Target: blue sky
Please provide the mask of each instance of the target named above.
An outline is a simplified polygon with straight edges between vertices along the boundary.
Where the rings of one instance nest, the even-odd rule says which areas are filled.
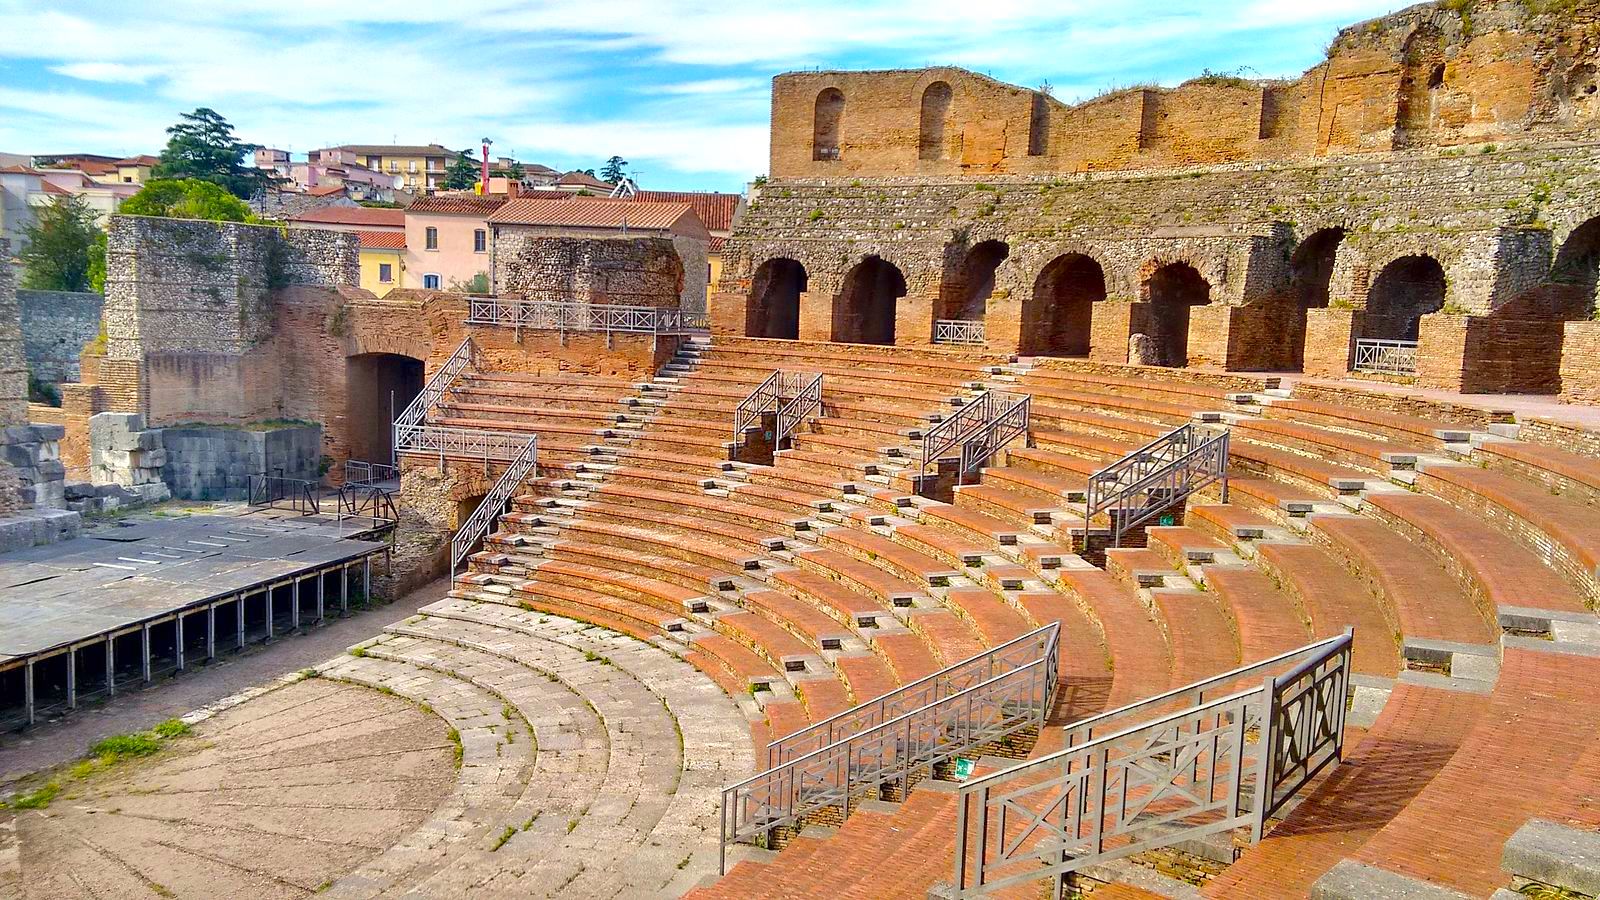
[[[731,4],[701,0],[477,0],[468,4],[425,0],[161,0],[151,3],[0,0],[0,151],[37,154],[75,151],[113,154],[158,153],[178,112],[209,105],[231,120],[245,140],[303,151],[343,143],[441,143],[459,149],[493,137],[494,152],[560,168],[599,166],[613,152],[630,160],[643,187],[732,191],[766,169],[769,79],[778,72],[814,68],[896,68],[953,63],[1031,88],[1047,80],[1063,101],[1088,97],[1109,86],[1151,81],[1172,85],[1207,69],[1265,77],[1295,75],[1317,62],[1336,28],[1406,6],[1389,0],[1223,0],[1182,3],[1157,0],[845,0]]]

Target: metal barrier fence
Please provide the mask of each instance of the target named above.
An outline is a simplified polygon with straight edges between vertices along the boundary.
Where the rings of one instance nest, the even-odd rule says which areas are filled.
[[[443,426],[421,425],[404,429],[396,428],[396,453],[437,454],[442,465],[446,457],[482,459],[486,466],[491,461],[508,461],[516,458],[530,437],[528,433],[483,430]]]
[[[1229,432],[1204,429],[1190,422],[1162,436],[1091,475],[1086,488],[1085,535],[1094,516],[1104,513],[1109,514],[1114,546],[1120,546],[1120,538],[1130,529],[1149,520],[1196,491],[1220,479],[1222,483],[1222,502],[1227,503],[1227,476],[1229,460]]]
[[[1051,628],[1044,655],[1009,671],[862,730],[722,790],[720,867],[725,873],[727,845],[735,842],[763,840],[775,828],[791,825],[831,807],[839,807],[843,818],[864,796],[872,796],[881,785],[895,780],[907,785],[911,775],[1030,727],[1042,727],[1054,694],[1058,671],[1057,622]]]
[[[960,788],[954,856],[954,897],[976,897],[1026,882],[1062,876],[1101,863],[1207,835],[1249,826],[1251,842],[1260,841],[1265,823],[1318,773],[1341,760],[1353,631],[1078,723],[1067,730],[1067,749],[970,781]],[[1191,705],[1098,738],[1091,737],[1096,727],[1169,708],[1180,701]],[[1257,686],[1234,691],[1234,685],[1262,677]]]
[[[962,407],[954,414],[923,432],[920,474],[926,476],[929,468],[954,447],[961,445],[962,472],[970,471],[967,467],[972,460],[984,460],[1006,442],[1027,431],[1031,409],[1031,395],[1017,396],[994,391],[986,391]],[[969,443],[975,443],[970,453],[965,447]],[[1020,432],[1015,426],[1020,423]],[[1005,434],[1005,440],[998,439]]]
[[[347,484],[337,491],[337,515],[340,520],[349,517],[361,517],[384,521],[398,522],[398,514],[393,492],[371,484]]]
[[[320,505],[315,481],[260,474],[247,475],[247,505],[252,506],[287,509],[306,516],[320,513]]]
[[[1361,338],[1357,340],[1354,371],[1398,375],[1414,375],[1417,370],[1417,341],[1386,340]]]
[[[986,343],[985,321],[981,320],[936,320],[934,324],[933,344],[981,345]]]
[[[617,304],[567,299],[524,299],[469,296],[469,324],[567,332],[639,333],[659,336],[704,334],[710,329],[706,314],[667,307]]]
[[[344,484],[352,486],[368,486],[381,482],[399,479],[399,469],[394,465],[353,460],[346,460],[344,464]]]
[[[525,436],[525,443],[468,520],[460,526],[452,538],[451,549],[451,570],[452,574],[504,511],[506,505],[528,476],[536,470],[537,436]]]

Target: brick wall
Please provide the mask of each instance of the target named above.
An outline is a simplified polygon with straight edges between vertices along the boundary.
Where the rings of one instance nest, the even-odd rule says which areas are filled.
[[[99,333],[103,298],[101,294],[20,290],[17,294],[21,312],[21,323],[26,359],[30,372],[42,381],[55,383],[78,380],[80,373],[79,357],[86,344],[94,340]]]
[[[1559,373],[1560,396],[1563,401],[1574,403],[1600,403],[1600,321],[1570,321],[1563,324]]]

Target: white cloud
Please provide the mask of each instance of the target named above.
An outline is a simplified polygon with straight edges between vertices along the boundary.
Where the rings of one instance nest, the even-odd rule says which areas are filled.
[[[81,62],[50,67],[52,71],[77,80],[97,82],[143,84],[161,72],[160,67],[149,65],[131,65],[122,63],[102,62]]]

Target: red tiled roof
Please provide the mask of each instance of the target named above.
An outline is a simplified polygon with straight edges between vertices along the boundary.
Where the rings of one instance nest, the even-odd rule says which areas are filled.
[[[478,195],[474,194],[434,194],[416,198],[405,211],[410,213],[488,216],[506,204],[508,197],[504,194]]]
[[[646,202],[688,203],[711,232],[731,232],[732,221],[741,198],[739,194],[638,190],[633,199]]]
[[[726,242],[726,238],[717,236],[713,236],[709,239],[708,246],[708,252],[712,254],[720,254]]]
[[[375,208],[359,206],[324,206],[301,213],[291,217],[290,221],[323,224],[354,226],[404,228],[405,209]]]
[[[586,173],[577,171],[573,171],[562,175],[554,182],[561,185],[579,185],[605,191],[609,193],[615,186]]]
[[[102,176],[115,174],[117,170],[117,165],[93,160],[64,160],[56,168],[75,170],[91,176]]]
[[[159,157],[145,154],[128,157],[120,160],[115,163],[120,166],[153,166],[159,163]]]
[[[336,194],[342,193],[346,190],[342,184],[332,184],[328,185],[321,185],[311,188],[307,193],[313,196],[329,196]]]
[[[406,248],[406,235],[401,232],[356,231],[362,249],[381,249],[402,250]]]
[[[668,230],[687,217],[694,219],[696,224],[700,224],[691,207],[683,203],[658,203],[576,197],[562,200],[534,199],[518,199],[510,201],[488,218],[493,223],[560,227],[615,229],[623,226],[651,230]]]
[[[44,193],[62,195],[71,195],[72,191],[68,190],[48,181],[42,182],[42,189]]]
[[[18,165],[11,165],[13,166],[0,167],[0,173],[7,174],[16,174],[39,175],[43,174],[39,170],[29,167]]]

